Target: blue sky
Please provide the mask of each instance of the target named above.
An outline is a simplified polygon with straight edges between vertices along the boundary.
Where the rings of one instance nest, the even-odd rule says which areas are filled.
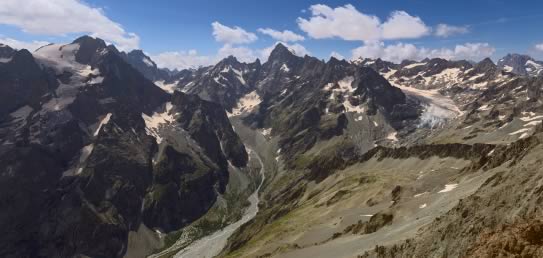
[[[495,60],[509,52],[515,52],[529,54],[537,58],[543,58],[543,44],[538,51],[537,45],[543,43],[543,34],[540,29],[543,24],[543,1],[466,0],[448,1],[415,0],[393,1],[360,0],[346,1],[260,1],[238,0],[222,1],[200,0],[169,1],[87,0],[28,0],[28,5],[22,6],[15,0],[3,0],[0,4],[0,41],[25,46],[47,42],[68,42],[78,35],[87,34],[97,35],[125,49],[141,48],[163,66],[180,67],[210,63],[227,54],[234,54],[244,61],[263,56],[278,40],[258,31],[262,28],[269,28],[280,32],[288,30],[304,38],[304,40],[287,42],[302,54],[308,53],[327,60],[333,51],[347,59],[361,55],[371,57],[381,57],[395,61],[405,57],[416,59],[426,55],[458,59],[462,58],[479,59],[488,54]],[[364,18],[378,18],[377,29],[391,19],[394,11],[401,11],[396,30],[391,24],[391,32],[374,31],[375,36],[363,29],[353,31],[349,29],[364,23]],[[245,40],[228,39],[220,41],[214,33],[213,22],[218,22],[224,30],[240,28],[241,37],[249,35]],[[439,23],[449,29],[440,36],[436,35]],[[361,20],[346,18],[345,12],[362,17]],[[324,18],[324,25],[318,24],[311,18]],[[303,29],[299,17],[308,23]],[[323,10],[334,12],[330,15],[322,14]],[[320,8],[311,8],[318,4]],[[94,25],[96,19],[101,20]]]

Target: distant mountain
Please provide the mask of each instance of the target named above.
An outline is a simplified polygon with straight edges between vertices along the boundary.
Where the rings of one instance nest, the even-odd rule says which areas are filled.
[[[149,80],[153,82],[163,80],[168,80],[173,73],[164,69],[159,69],[156,64],[152,61],[150,57],[145,54],[142,50],[133,50],[127,53],[123,52],[121,54],[125,61],[131,65],[142,74]]]
[[[514,54],[509,54],[504,57],[498,61],[498,68],[507,72],[508,72],[523,76],[542,76],[543,66],[543,62],[537,61],[531,57],[526,55]]]

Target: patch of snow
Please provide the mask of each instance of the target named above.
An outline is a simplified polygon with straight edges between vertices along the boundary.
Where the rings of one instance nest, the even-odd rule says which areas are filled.
[[[285,72],[289,72],[290,70],[290,68],[286,65],[288,64],[283,64],[280,69],[281,71]]]
[[[217,77],[214,77],[213,80],[218,84],[224,87],[225,86],[221,81],[220,83],[220,79],[223,77],[221,76]]]
[[[528,137],[531,135],[528,133],[523,133],[519,138],[519,139],[523,139]]]
[[[491,156],[495,151],[495,149],[491,150],[487,155],[487,156]]]
[[[55,91],[55,97],[43,105],[44,109],[43,111],[58,111],[71,104],[79,92],[79,88],[87,86],[88,77],[92,75],[96,77],[92,78],[89,84],[97,83],[101,83],[103,79],[99,76],[100,74],[98,69],[92,69],[92,67],[88,65],[78,63],[75,59],[75,56],[80,46],[79,44],[69,44],[65,45],[57,44],[50,44],[35,51],[33,54],[37,62],[44,66],[52,69],[58,74],[68,72],[72,74],[69,84],[60,83],[59,87]]]
[[[421,205],[418,207],[421,209],[423,209],[427,207],[427,204],[425,203]]]
[[[258,95],[256,91],[252,91],[241,98],[236,105],[237,106],[231,110],[233,111],[227,115],[230,116],[237,116],[243,114],[243,113],[252,112],[261,102],[260,96]]]
[[[364,113],[366,108],[361,105],[356,106],[352,105],[348,99],[345,99],[343,103],[343,105],[345,108],[346,112],[360,113]]]
[[[143,57],[142,61],[147,65],[147,66],[152,67],[154,66],[152,61],[148,58],[147,57]]]
[[[482,74],[478,74],[473,76],[468,79],[468,81],[474,81],[486,75],[484,74],[486,73],[480,73]]]
[[[402,86],[397,84],[393,86],[395,86],[401,89],[405,94],[413,97],[419,100],[425,106],[425,110],[421,116],[421,126],[429,126],[430,128],[434,128],[441,125],[448,120],[453,119],[457,117],[462,115],[464,113],[456,105],[453,100],[447,97],[442,95],[436,90],[422,90],[414,88]]]
[[[482,89],[487,87],[488,85],[488,81],[482,81],[484,82],[476,83],[471,85],[471,88],[476,89]]]
[[[13,124],[17,124],[15,130],[17,130],[25,126],[26,124],[26,120],[27,118],[33,110],[33,108],[27,105],[24,106],[11,113],[10,114],[10,115],[13,119],[11,123]]]
[[[65,97],[53,98],[44,104],[42,106],[44,110],[49,111],[59,111],[63,109],[70,104],[75,100],[75,96],[67,96]]]
[[[105,77],[100,76],[92,78],[89,82],[89,84],[99,84],[103,82],[104,78]]]
[[[11,58],[0,58],[0,63],[7,63],[11,61],[13,59]]]
[[[272,129],[270,128],[265,128],[267,129],[262,129],[262,135],[267,136],[269,136],[271,133]]]
[[[354,77],[350,76],[348,76],[343,79],[339,81],[338,82],[339,87],[338,91],[345,92],[354,92],[355,89],[353,89],[352,84],[354,80]]]
[[[146,127],[146,135],[153,136],[156,140],[157,144],[161,143],[163,139],[160,134],[160,129],[165,125],[175,122],[175,114],[170,113],[173,107],[172,102],[167,102],[165,106],[165,111],[161,113],[155,112],[151,117],[142,112],[142,117],[144,120]]]
[[[457,189],[458,184],[447,184],[444,186],[446,187],[437,193],[442,193],[449,192],[455,189],[456,187]]]
[[[173,94],[176,88],[179,81],[177,81],[170,83],[165,83],[164,79],[159,81],[156,81],[154,82],[156,86],[157,86],[163,90],[168,93]]]
[[[33,108],[27,105],[24,106],[11,113],[10,112],[10,116],[14,118],[16,120],[22,120],[27,118],[29,114],[33,111]]]
[[[112,113],[107,113],[101,120],[98,125],[98,126],[93,135],[94,136],[96,137],[99,133],[102,126],[108,123],[111,117]]]
[[[338,93],[350,93],[354,92],[355,89],[352,86],[353,80],[354,82],[354,77],[350,76],[348,76],[337,82],[338,86],[339,84],[339,88],[333,89],[333,92]],[[335,83],[329,83],[325,85],[324,90],[327,91],[331,90]]]
[[[391,69],[387,72],[386,73],[382,73],[382,75],[384,78],[388,80],[393,74],[397,72],[397,70]]]
[[[535,113],[531,113],[529,116],[525,117],[518,118],[521,120],[525,122],[529,122],[534,120],[543,119],[543,115],[537,116],[535,116]],[[524,115],[526,114],[525,112]]]
[[[481,111],[486,111],[491,109],[492,108],[488,106],[490,105],[485,105],[481,106],[477,109]]]
[[[244,78],[243,77],[243,72],[239,70],[235,69],[232,69],[233,71],[236,75],[241,84],[246,85],[246,82]]]
[[[538,121],[532,121],[525,124],[523,125],[526,127],[533,127],[538,125],[542,123],[542,121],[540,120]]]
[[[363,120],[363,116],[361,115],[357,117],[353,120],[356,121],[362,121]]]
[[[528,60],[525,65],[528,66],[532,66],[535,70],[536,71],[537,71],[543,68],[543,66],[542,65],[535,62],[531,60]]]
[[[227,73],[231,70],[231,66],[226,66],[219,72],[222,73]]]
[[[412,197],[416,198],[420,197],[420,196],[428,194],[428,192],[424,192],[422,193],[416,194]]]
[[[391,132],[391,133],[387,135],[386,139],[391,140],[389,141],[397,142],[398,140],[397,136],[397,132]]]
[[[410,69],[420,66],[426,65],[426,63],[424,62],[420,62],[422,63],[415,63],[405,66],[404,69]]]
[[[504,66],[503,70],[507,72],[512,72],[514,68],[510,66],[506,65],[507,66]]]
[[[523,128],[521,129],[511,133],[508,134],[512,136],[515,135],[520,134],[528,132],[532,130],[532,128]]]
[[[440,73],[429,77],[425,77],[426,84],[430,84],[431,82],[448,83],[456,83],[461,81],[460,78],[461,70],[458,68],[449,68],[445,69]]]

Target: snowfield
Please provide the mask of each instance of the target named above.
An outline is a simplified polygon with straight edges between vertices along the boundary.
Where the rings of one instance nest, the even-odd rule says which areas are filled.
[[[235,108],[233,108],[231,113],[228,113],[229,118],[230,117],[234,116],[238,116],[244,113],[248,113],[253,111],[261,102],[260,96],[255,92],[257,91],[251,91],[253,92],[247,94],[240,99],[237,104]]]
[[[163,139],[160,135],[160,131],[162,127],[175,121],[175,114],[171,114],[171,109],[172,111],[173,105],[169,101],[165,106],[165,111],[161,113],[156,112],[151,116],[145,115],[147,114],[142,113],[142,118],[144,119],[146,127],[146,131],[147,135],[152,136],[156,139],[157,144],[161,143]]]
[[[452,99],[442,95],[436,90],[424,90],[393,84],[394,86],[399,88],[407,95],[416,98],[426,107],[421,117],[421,127],[427,127],[434,128],[442,125],[448,120],[461,116],[463,113],[456,105]]]

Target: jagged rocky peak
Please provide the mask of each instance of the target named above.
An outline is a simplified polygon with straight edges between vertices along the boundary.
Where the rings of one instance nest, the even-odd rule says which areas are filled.
[[[272,60],[278,59],[282,60],[291,58],[291,57],[296,55],[287,47],[281,43],[278,43],[274,48],[270,54],[269,60],[270,59],[274,59]]]
[[[157,67],[153,60],[142,51],[144,50],[138,49],[134,50],[133,50],[127,53],[127,57],[132,60],[140,62],[143,62],[143,64],[149,67]]]
[[[96,38],[89,36],[83,36],[73,41],[72,45],[73,44],[78,44],[79,48],[75,55],[75,60],[82,64],[90,64],[96,61],[96,56],[99,52],[107,47],[106,43],[102,39]]]
[[[332,56],[327,63],[327,64],[331,65],[348,66],[349,64],[349,62],[344,59],[342,59],[340,60],[335,57]]]
[[[512,53],[514,54],[508,54],[504,57],[499,60],[497,64],[498,68],[503,71],[523,76],[540,76],[543,69],[543,62],[537,61],[531,57],[527,55]]]
[[[170,82],[175,75],[176,74],[164,69],[159,69],[155,62],[141,50],[137,49],[138,50],[133,50],[127,53],[124,52],[120,53],[120,56],[133,67],[141,73],[148,79],[154,82],[159,82],[158,84],[162,85],[166,82]]]
[[[290,72],[292,68],[302,62],[303,58],[297,55],[290,49],[281,43],[278,43],[271,52],[267,62],[264,64],[270,69],[274,69],[274,70],[278,68],[285,72]]]
[[[45,73],[37,63],[32,54],[26,49],[15,51],[6,63],[0,63],[0,123],[7,118],[7,115],[26,105],[34,109],[38,107],[42,101],[43,95],[58,84],[52,78]],[[4,134],[3,138],[7,140],[7,138]]]
[[[494,72],[497,70],[497,66],[491,59],[487,57],[479,62],[474,66],[474,70],[481,72]]]
[[[16,51],[14,49],[7,45],[0,43],[0,63],[4,63],[10,60],[10,59]]]

